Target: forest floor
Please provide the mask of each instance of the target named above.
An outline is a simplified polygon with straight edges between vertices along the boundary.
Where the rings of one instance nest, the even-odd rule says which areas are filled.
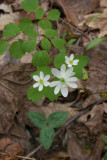
[[[79,54],[89,56],[89,62],[86,68],[88,76],[88,80],[79,80],[77,89],[69,90],[69,94],[67,98],[61,96],[52,102],[44,97],[37,102],[33,103],[27,99],[27,90],[33,83],[29,75],[34,72],[36,68],[31,64],[34,51],[30,54],[26,53],[19,61],[10,56],[8,50],[4,55],[0,56],[0,160],[18,160],[22,159],[49,160],[104,160],[104,155],[106,151],[102,150],[105,145],[101,135],[107,135],[107,39],[95,47],[87,51],[85,49],[88,44],[94,39],[100,37],[107,37],[107,0],[76,0],[78,1],[70,0],[39,0],[41,8],[42,6],[46,12],[53,8],[57,8],[61,13],[61,17],[55,24],[58,30],[58,34],[68,40],[76,37],[77,41],[69,47],[68,54]],[[35,111],[43,113],[47,116],[53,112],[58,111],[67,111],[69,114],[67,121],[59,128],[55,130],[56,134],[53,144],[49,150],[45,150],[40,143],[39,136],[40,129],[34,127],[28,118],[28,111]],[[32,22],[36,25],[37,21],[34,13],[27,13],[23,10],[22,10],[20,5],[23,0],[0,0],[0,38],[2,38],[3,29],[5,25],[11,22],[18,24],[19,19],[23,17],[31,18]],[[49,53],[51,56],[51,66],[53,66],[53,57],[57,54],[57,50],[53,49]],[[42,31],[38,29],[39,34],[38,45],[39,43],[39,39],[42,38]],[[92,21],[93,16],[100,14],[102,15]],[[11,43],[16,39],[11,37],[7,42]],[[19,37],[27,40],[22,33]]]

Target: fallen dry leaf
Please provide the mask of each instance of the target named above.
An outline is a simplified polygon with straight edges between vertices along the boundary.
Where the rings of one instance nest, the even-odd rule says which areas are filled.
[[[83,160],[88,159],[89,155],[87,151],[84,149],[82,145],[77,138],[76,135],[69,130],[68,129],[67,135],[68,133],[68,144],[67,149],[68,147],[68,153],[70,157],[71,160]]]
[[[90,132],[95,134],[103,132],[106,128],[104,128],[106,125],[107,124],[103,122],[103,114],[106,113],[107,113],[107,105],[106,103],[102,103],[104,104],[95,105],[93,109],[80,117],[77,121],[85,124],[90,130]]]
[[[1,14],[0,17],[0,31],[2,31],[3,30],[5,25],[11,22],[13,22],[13,23],[18,19],[19,15],[19,13],[17,12],[13,13],[11,6],[12,5],[8,5],[2,4],[0,5],[0,9],[4,11],[4,14]]]
[[[71,130],[68,130],[68,152],[71,160],[87,160],[85,159],[90,160],[101,160],[102,151],[104,146],[104,141],[103,141],[101,136],[99,136],[97,140],[93,150],[91,154],[90,154],[85,150],[83,146],[85,144],[80,143],[79,139],[77,138],[75,134],[73,134]]]
[[[67,20],[71,23],[76,26],[78,26],[79,23],[83,20],[83,16],[93,11],[94,9],[95,11],[95,9],[99,3],[99,0],[77,0],[75,3],[75,0],[65,0],[67,1],[63,0],[56,0],[52,1],[55,2],[59,4],[63,9],[67,18]]]
[[[90,14],[84,16],[85,20],[78,25],[80,26],[84,26],[85,25],[94,29],[99,29],[100,30],[100,34],[99,32],[98,37],[102,37],[107,35],[107,0],[102,0],[104,1],[101,0],[100,3],[101,8],[102,12],[98,13]],[[102,15],[93,20],[91,20],[93,17],[99,15],[100,14]]]
[[[4,155],[1,153],[6,153],[8,155],[9,154],[12,156],[1,156],[0,159],[1,160],[18,160],[20,159],[16,157],[13,155],[18,155],[23,156],[24,154],[24,149],[22,145],[16,142],[12,142],[12,140],[8,138],[4,138],[0,140],[0,149],[1,155]]]

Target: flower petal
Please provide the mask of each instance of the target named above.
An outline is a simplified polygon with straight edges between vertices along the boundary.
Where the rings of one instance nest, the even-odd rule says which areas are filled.
[[[68,64],[68,67],[72,67],[72,64]]]
[[[67,68],[66,75],[68,77],[70,77],[72,75],[73,71],[73,67],[72,67],[68,69]]]
[[[33,88],[35,88],[39,86],[41,84],[39,83],[35,83],[34,85],[33,83]]]
[[[65,88],[61,88],[61,92],[64,97],[67,97],[68,93],[68,88],[67,87]]]
[[[69,61],[69,57],[65,56],[65,61],[68,65]]]
[[[73,61],[73,65],[77,65],[79,61],[80,60],[76,59]]]
[[[60,79],[61,78],[61,74],[59,70],[55,68],[54,69],[53,67],[51,71],[54,76]]]
[[[40,78],[43,79],[44,79],[44,74],[41,70],[40,74]]]
[[[67,82],[67,85],[72,88],[77,88],[77,84],[73,82]]]
[[[58,84],[55,88],[54,93],[57,94],[58,94],[61,88],[62,87]]]
[[[59,81],[55,81],[51,82],[49,86],[52,87],[53,87],[59,84],[61,82]]]
[[[50,79],[50,75],[46,75],[44,78],[44,81],[46,81]]]
[[[50,82],[46,81],[42,84],[45,86],[49,86],[50,84]]]
[[[40,79],[39,76],[35,75],[34,74],[33,78],[36,82],[37,81]]]
[[[64,63],[61,67],[61,77],[65,77],[66,67],[66,65]]]
[[[73,82],[78,80],[79,79],[75,77],[71,77],[70,80],[70,81],[74,81]]]
[[[71,54],[70,56],[70,60],[73,60],[74,58],[74,54]]]
[[[43,89],[43,84],[40,84],[38,91],[42,91]]]

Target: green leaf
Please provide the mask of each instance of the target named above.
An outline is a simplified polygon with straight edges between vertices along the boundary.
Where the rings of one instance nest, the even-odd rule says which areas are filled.
[[[58,128],[66,119],[68,115],[68,112],[60,111],[56,112],[55,112],[50,115],[49,114],[48,120],[48,124],[49,122],[50,127],[54,128]]]
[[[61,36],[64,40],[67,35],[67,32],[63,32],[61,35]]]
[[[42,129],[41,128],[40,135],[40,140],[44,147],[44,148],[48,150],[51,146],[54,138],[54,133],[55,135],[54,130],[54,129],[50,127],[46,127]]]
[[[38,19],[42,19],[42,18],[44,15],[44,9],[42,8],[38,8],[36,12],[36,18]]]
[[[97,38],[91,41],[86,48],[86,50],[88,50],[94,47],[106,39],[107,39],[107,38],[103,37],[99,37],[101,38]]]
[[[72,39],[68,41],[67,46],[69,46],[73,44],[77,39]]]
[[[89,57],[87,56],[81,55],[77,55],[73,57],[75,58],[73,59],[79,59],[78,66],[78,67],[82,68],[86,66],[87,66],[89,59]],[[73,65],[73,67],[74,67],[74,66]]]
[[[50,64],[50,57],[47,51],[43,50],[42,51],[38,51],[33,55],[32,62],[35,67],[40,66],[45,66]]]
[[[48,50],[46,51],[50,50],[51,46],[51,43],[50,42],[47,38],[43,38],[41,41],[41,47],[46,50]]]
[[[36,45],[36,40],[29,40],[27,41],[22,44],[22,49],[23,47],[24,52],[29,52],[29,53],[35,49]]]
[[[30,38],[35,38],[39,35],[38,34],[34,29],[34,24],[32,24],[31,20],[28,18],[23,18],[19,20],[19,26],[22,32],[28,36]]]
[[[58,35],[58,31],[54,29],[47,29],[44,35],[49,38],[53,38],[57,36]]]
[[[65,63],[65,56],[66,56],[68,55],[64,52],[65,53],[60,53],[55,56],[54,60],[54,64],[56,68],[60,69],[63,63],[64,65]]]
[[[38,67],[36,72],[35,70],[35,72],[31,74],[31,78],[33,78],[33,75],[39,75],[40,77],[40,71],[41,71],[45,74],[43,75],[48,75],[52,76],[51,69],[51,68],[47,66],[42,66],[44,67]]]
[[[107,160],[107,151],[104,156],[104,160]]]
[[[52,39],[52,44],[53,44],[55,48],[60,49],[64,48],[64,46],[66,43],[67,42],[63,39],[59,38],[56,38]]]
[[[66,49],[64,47],[63,49],[59,49],[59,53],[65,53],[66,55]]]
[[[3,35],[5,37],[12,37],[17,36],[15,35],[20,33],[20,28],[13,23],[11,23],[7,24],[4,28]]]
[[[6,40],[0,39],[0,55],[1,55],[7,50],[8,46],[8,42]]]
[[[75,72],[75,76],[79,79],[83,78],[83,73],[82,68],[83,68],[87,65],[89,60],[88,56],[81,55],[77,55],[73,58],[75,59],[79,59],[79,61],[78,65],[73,65],[73,71]]]
[[[52,101],[56,100],[60,95],[61,97],[61,95],[60,91],[59,93],[55,95],[54,92],[55,87],[45,87],[44,91],[44,95],[51,101]]]
[[[38,88],[33,88],[33,86],[31,86],[28,90],[27,94],[27,98],[33,102],[35,102],[39,100],[43,97],[44,93],[42,89],[42,91],[38,91]]]
[[[47,120],[45,115],[39,112],[28,112],[28,116],[31,121],[35,126],[39,128],[43,128],[47,126]]]
[[[53,38],[57,36],[58,35],[58,31],[53,29],[47,29],[45,33],[44,34],[45,36],[49,38]]]
[[[89,79],[87,70],[84,68],[82,68],[83,74],[82,80],[88,80]]]
[[[107,145],[107,136],[106,135],[102,135],[103,142],[104,141]]]
[[[74,78],[75,77],[79,78],[77,79],[82,79],[83,77],[83,73],[82,68],[77,65],[76,65],[74,66],[73,67],[73,72],[75,72]]]
[[[50,21],[46,20],[41,20],[38,22],[38,26],[42,28],[44,30],[52,28],[52,25]]]
[[[102,16],[102,14],[98,14],[94,16],[88,21],[90,22]]]
[[[107,150],[107,146],[106,144],[103,148],[103,150]]]
[[[17,41],[16,41],[11,44],[9,51],[10,51],[10,55],[17,59],[21,58],[25,53],[23,50],[22,45],[23,41],[21,40]]]
[[[51,10],[48,14],[47,17],[47,18],[51,20],[58,20],[60,16],[60,12],[56,9]]]
[[[38,0],[24,0],[21,4],[21,6],[24,10],[28,12],[32,12],[36,10],[37,8],[39,3]]]

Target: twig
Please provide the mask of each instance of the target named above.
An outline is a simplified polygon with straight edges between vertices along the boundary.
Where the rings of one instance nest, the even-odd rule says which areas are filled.
[[[66,24],[73,29],[77,30],[79,33],[83,32],[79,29],[75,27],[68,22],[61,18],[60,19],[61,21]]]
[[[9,90],[17,96],[19,96],[13,91],[15,90],[13,90],[4,84],[5,83],[0,82],[1,85],[5,87],[5,88]]]
[[[64,126],[63,124],[63,127],[58,130],[55,134],[56,137],[62,130],[68,126],[74,121],[87,112],[93,108],[94,106],[99,104],[102,103],[107,100],[107,98],[106,98],[102,100],[100,100],[97,102],[88,106],[87,108],[81,111],[79,111],[81,112],[66,122]],[[30,153],[27,155],[25,156],[29,157],[36,153],[42,146],[42,144],[39,145],[39,146]],[[24,158],[23,160],[25,160]]]
[[[31,158],[22,156],[15,155],[9,154],[11,153],[0,152],[0,156],[10,156],[14,157],[12,156],[22,159],[24,158],[26,160],[37,160],[35,158]]]

